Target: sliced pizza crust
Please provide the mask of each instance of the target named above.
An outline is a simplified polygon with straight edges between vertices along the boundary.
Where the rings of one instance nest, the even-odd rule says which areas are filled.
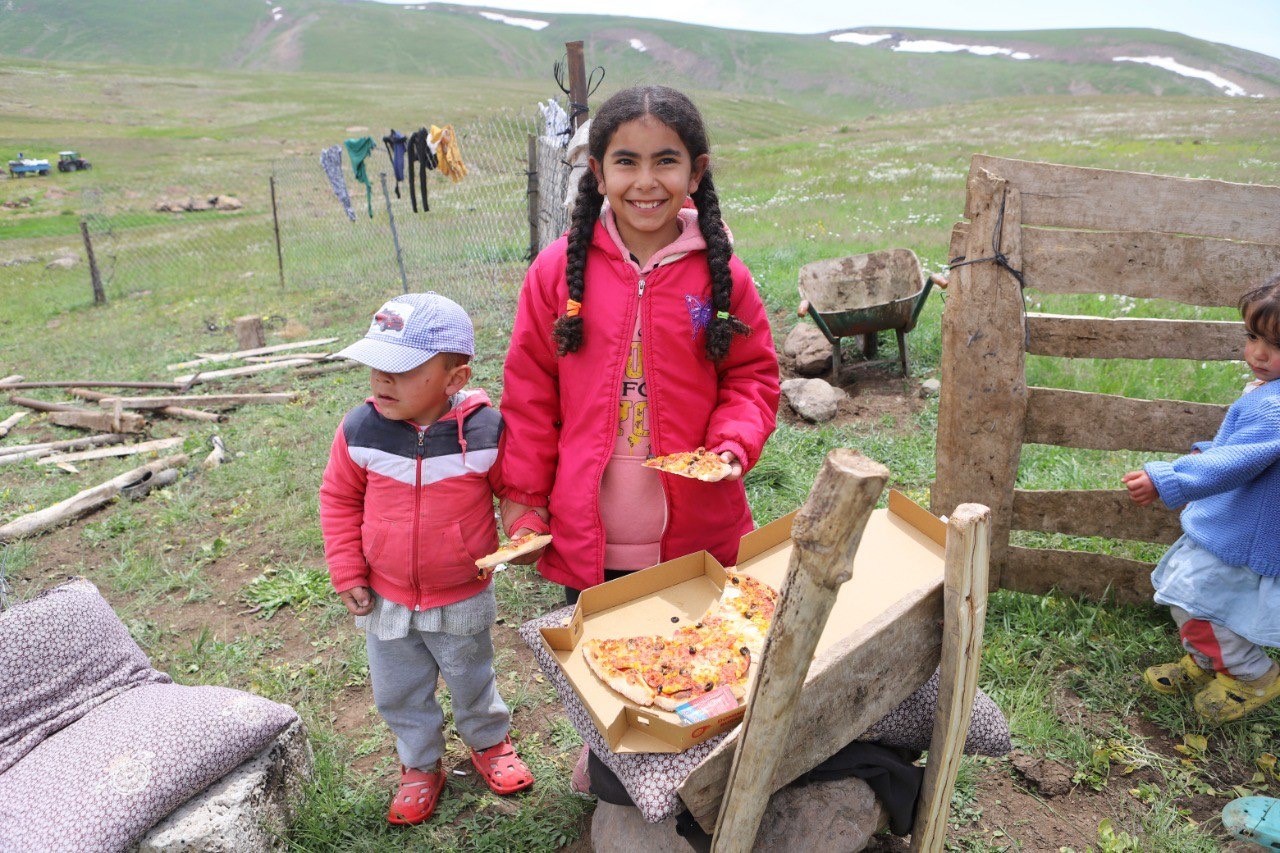
[[[677,452],[645,460],[641,465],[670,474],[710,482],[716,482],[722,480],[732,472],[732,466],[715,453],[700,447],[696,451]]]
[[[590,669],[609,687],[622,695],[629,700],[643,706],[653,705],[657,695],[656,691],[648,685],[640,671],[634,668],[622,668],[616,664],[618,653],[623,644],[619,641],[589,640],[583,644],[583,655]],[[643,641],[647,638],[636,638]]]
[[[479,568],[493,568],[514,558],[536,551],[544,547],[552,541],[552,536],[548,534],[528,534],[509,541],[490,554],[475,560],[475,565]]]

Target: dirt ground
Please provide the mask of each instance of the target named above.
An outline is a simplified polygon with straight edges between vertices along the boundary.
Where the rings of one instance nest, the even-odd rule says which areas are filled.
[[[1119,826],[1127,826],[1145,807],[1127,792],[1148,778],[1141,769],[1130,776],[1113,775],[1102,791],[1071,783],[1072,769],[1038,762],[1035,757],[1016,753],[980,766],[976,798],[964,815],[952,815],[952,841],[982,842],[976,849],[1043,851],[1084,850],[1097,843],[1097,824],[1108,816]],[[308,626],[285,608],[268,621],[248,611],[238,592],[274,555],[269,537],[245,531],[236,538],[245,544],[233,557],[211,560],[202,570],[214,593],[203,600],[182,602],[180,596],[167,597],[146,613],[154,624],[181,637],[208,627],[219,637],[242,637],[272,632],[281,644],[275,654],[285,663],[300,663],[315,655]],[[900,431],[913,428],[913,416],[928,404],[917,379],[904,379],[895,366],[861,366],[847,365],[842,385],[851,396],[841,403],[835,423],[885,423],[888,416]],[[39,565],[10,580],[20,598],[64,580],[79,565],[96,561],[82,533],[86,519],[46,535],[41,541]],[[351,687],[331,699],[327,714],[337,732],[356,735],[370,726],[375,714],[369,686]],[[521,672],[537,671],[533,656],[512,625],[502,622],[494,630],[495,647],[513,655]],[[514,723],[520,729],[547,732],[559,709],[552,705],[518,710]],[[1207,795],[1192,803],[1188,817],[1200,822],[1215,821],[1225,801]],[[1152,748],[1173,755],[1174,739],[1139,719],[1129,723],[1149,737]],[[876,851],[907,851],[907,843],[893,836],[878,836],[868,849]],[[205,529],[189,529],[190,542],[216,535],[220,522],[213,516],[200,523]],[[577,853],[591,850],[589,816],[583,818],[582,837],[564,849]],[[128,605],[127,598],[97,578],[103,594],[117,607]],[[374,772],[381,755],[357,758],[352,766],[361,773]],[[451,784],[480,784],[467,764],[460,765],[466,777],[453,777]],[[780,417],[786,422],[801,422],[783,401]],[[1068,696],[1062,696],[1062,707],[1081,707]],[[1246,845],[1222,848],[1245,853]],[[389,774],[385,781],[389,791],[395,781]]]

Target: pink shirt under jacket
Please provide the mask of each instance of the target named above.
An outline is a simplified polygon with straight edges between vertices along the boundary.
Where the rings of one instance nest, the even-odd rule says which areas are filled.
[[[526,275],[504,371],[502,473],[507,498],[529,505],[550,507],[553,541],[537,565],[547,579],[579,590],[602,582],[605,541],[598,505],[601,479],[615,442],[622,375],[630,350],[638,310],[645,350],[652,452],[657,455],[703,447],[733,451],[748,472],[775,427],[779,392],[778,364],[766,311],[747,268],[736,256],[730,261],[734,284],[730,310],[754,330],[749,336],[735,336],[727,357],[716,364],[705,355],[705,328],[710,309],[710,281],[705,252],[695,251],[640,276],[598,221],[588,253],[581,313],[585,340],[578,353],[557,356],[551,331],[568,298],[565,276],[567,237],[562,237],[538,255]],[[711,483],[663,475],[668,522],[661,549],[664,560],[706,548],[726,566],[734,563],[739,538],[754,527],[741,480]]]

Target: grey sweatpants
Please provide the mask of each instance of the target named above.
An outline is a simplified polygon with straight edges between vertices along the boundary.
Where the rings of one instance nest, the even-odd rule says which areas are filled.
[[[366,634],[368,658],[376,707],[395,735],[400,762],[407,767],[430,771],[444,754],[443,712],[435,695],[438,679],[442,675],[450,693],[455,725],[464,743],[472,749],[484,749],[505,739],[510,725],[510,712],[497,691],[490,630],[467,636],[410,630],[405,638],[382,641],[371,633]]]
[[[1273,664],[1264,649],[1221,625],[1197,618],[1182,608],[1170,606],[1171,614],[1178,625],[1182,645],[1200,668],[1212,672],[1222,672],[1237,680],[1252,681],[1267,675]]]

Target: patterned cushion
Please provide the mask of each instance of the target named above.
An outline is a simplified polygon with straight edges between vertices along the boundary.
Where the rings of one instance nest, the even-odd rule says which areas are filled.
[[[263,749],[298,716],[291,708],[242,691],[218,687],[187,687],[170,684],[137,686],[94,708],[74,724],[48,737],[0,777],[0,850],[31,851],[75,850],[84,852],[125,850],[168,813]]]
[[[123,691],[142,684],[170,682],[169,676],[155,670],[114,612],[90,581],[78,579],[48,590],[37,597],[0,612],[0,775],[8,770],[40,742]]]

